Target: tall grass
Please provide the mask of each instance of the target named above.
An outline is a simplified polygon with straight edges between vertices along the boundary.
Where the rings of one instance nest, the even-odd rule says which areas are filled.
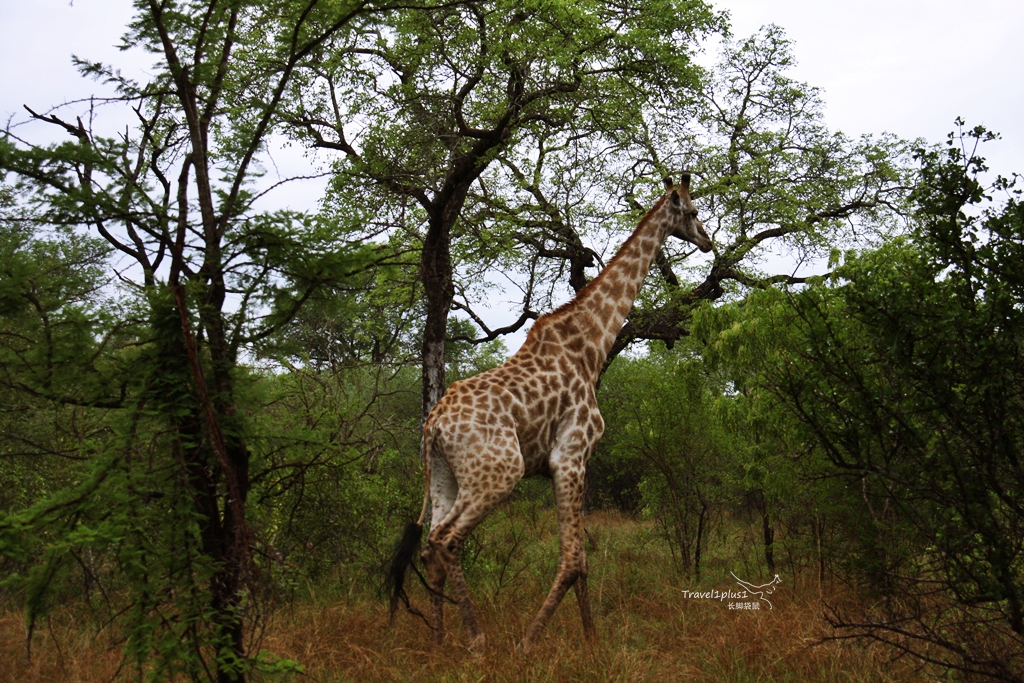
[[[466,548],[466,575],[475,593],[488,641],[482,657],[466,650],[456,607],[446,608],[446,643],[438,651],[430,648],[427,625],[411,614],[400,614],[389,628],[385,606],[361,590],[324,587],[277,609],[269,618],[259,649],[302,665],[303,674],[254,674],[254,680],[373,681],[576,681],[833,681],[838,682],[927,680],[908,664],[893,663],[883,649],[820,641],[827,629],[822,619],[822,587],[801,577],[783,577],[784,583],[771,597],[774,609],[730,610],[727,601],[686,598],[682,590],[737,589],[728,565],[750,568],[748,550],[738,547],[715,556],[700,584],[692,584],[672,567],[668,549],[649,525],[608,512],[588,515],[590,585],[599,635],[597,642],[585,642],[574,597],[568,595],[533,651],[526,657],[516,647],[547,591],[557,562],[557,532],[552,511],[541,503],[524,501],[497,511]],[[0,681],[108,682],[118,671],[119,656],[108,632],[93,633],[88,621],[69,609],[58,613],[33,637],[33,659],[26,659],[23,621],[15,611],[0,615]],[[428,597],[418,585],[409,587],[414,603],[425,609]],[[831,602],[849,599],[823,587]],[[764,576],[739,576],[757,583]]]

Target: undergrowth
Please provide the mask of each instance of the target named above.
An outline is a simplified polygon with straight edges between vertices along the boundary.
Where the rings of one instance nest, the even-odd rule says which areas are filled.
[[[501,507],[477,532],[465,550],[465,568],[489,642],[480,657],[465,648],[457,608],[446,607],[446,643],[437,651],[430,647],[429,629],[413,614],[400,613],[389,627],[385,606],[372,595],[356,572],[328,585],[309,586],[272,611],[254,648],[268,663],[252,680],[346,682],[383,681],[549,681],[553,682],[622,681],[816,681],[841,683],[932,680],[906,662],[893,661],[890,652],[877,648],[824,640],[823,605],[849,602],[853,598],[808,576],[788,576],[769,598],[773,608],[750,595],[742,602],[759,604],[759,609],[730,609],[738,601],[692,597],[692,592],[740,590],[730,571],[753,583],[765,583],[769,577],[755,574],[757,549],[745,547],[739,532],[729,550],[709,559],[701,581],[684,577],[672,566],[670,552],[652,524],[601,511],[587,516],[591,594],[599,636],[595,643],[584,640],[574,595],[567,596],[531,654],[524,656],[517,645],[550,586],[557,561],[557,533],[553,511],[542,496]],[[0,615],[0,682],[59,681],[89,683],[138,678],[139,672],[121,669],[117,635],[92,623],[75,605],[66,605],[34,633],[28,657],[22,614],[10,609]],[[414,604],[425,609],[428,597],[418,584],[409,588]]]

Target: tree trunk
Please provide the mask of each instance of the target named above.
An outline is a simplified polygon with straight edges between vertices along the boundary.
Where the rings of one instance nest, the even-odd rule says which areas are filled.
[[[238,607],[240,590],[249,557],[245,505],[249,484],[249,453],[236,428],[224,429],[225,424],[236,420],[237,409],[234,401],[232,372],[234,361],[224,331],[222,308],[222,278],[215,277],[209,289],[210,293],[200,315],[210,355],[212,372],[212,394],[206,380],[196,339],[191,329],[184,290],[180,285],[174,287],[184,343],[185,359],[191,370],[201,421],[205,427],[203,439],[189,441],[200,445],[192,450],[190,467],[196,478],[196,504],[202,523],[203,552],[214,560],[218,568],[210,580],[211,602],[214,624],[239,662],[245,658],[243,623]],[[217,683],[244,683],[245,677],[234,665],[217,660]],[[217,484],[223,477],[224,491]]]
[[[445,346],[447,331],[447,321],[454,295],[450,246],[450,226],[443,215],[431,219],[425,239],[421,259],[421,275],[426,303],[426,317],[422,347],[422,421],[426,420],[430,412],[446,391],[445,370]]]
[[[774,575],[776,570],[774,556],[774,531],[770,521],[770,514],[766,495],[763,490],[761,493],[761,511],[765,558],[770,575]]]
[[[703,503],[699,514],[694,555],[694,573],[696,581],[700,581],[700,574],[701,552],[706,519],[708,510],[708,504]]]

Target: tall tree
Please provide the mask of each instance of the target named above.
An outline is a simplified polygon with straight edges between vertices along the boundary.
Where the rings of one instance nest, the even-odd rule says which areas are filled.
[[[637,307],[621,333],[615,349],[619,352],[635,340],[660,339],[669,344],[688,332],[694,309],[703,301],[780,284],[799,284],[806,280],[788,262],[786,272],[764,270],[771,251],[794,254],[796,263],[826,256],[831,247],[853,238],[884,234],[901,224],[912,182],[911,145],[892,137],[852,139],[825,127],[822,117],[823,103],[818,89],[794,80],[785,72],[795,64],[793,47],[780,28],[770,24],[748,39],[725,42],[715,73],[693,111],[695,121],[681,121],[677,116],[653,121],[652,130],[676,130],[675,139],[688,140],[688,145],[666,145],[651,135],[651,154],[664,165],[686,165],[694,171],[695,185],[694,197],[716,246],[714,259],[703,279],[688,283],[674,275],[684,254],[668,253],[660,263],[664,286]]]
[[[24,557],[34,531],[50,539],[40,567],[28,574],[31,617],[69,558],[62,550],[81,544],[101,546],[117,555],[118,575],[129,591],[127,652],[156,674],[239,682],[252,665],[243,632],[246,581],[252,576],[253,537],[245,514],[253,464],[246,419],[239,407],[239,361],[254,344],[282,329],[319,287],[344,279],[367,260],[360,249],[337,241],[337,226],[295,211],[260,211],[259,162],[280,122],[280,109],[302,62],[328,42],[349,31],[356,17],[384,10],[383,3],[306,1],[139,0],[123,46],[140,46],[155,57],[151,80],[139,84],[109,66],[78,61],[80,72],[112,83],[117,94],[90,104],[130,105],[136,125],[106,137],[85,120],[57,109],[43,114],[26,107],[34,120],[54,125],[72,141],[50,146],[35,146],[8,130],[0,141],[0,166],[24,200],[6,207],[4,221],[29,220],[37,232],[52,226],[97,237],[112,249],[118,284],[107,283],[106,296],[124,299],[125,306],[106,305],[104,315],[61,321],[79,331],[76,346],[66,346],[60,355],[20,349],[32,336],[5,335],[6,386],[50,402],[119,411],[124,438],[116,445],[79,444],[90,469],[75,486],[3,521],[4,551]],[[32,304],[36,282],[29,277],[6,281],[4,301],[19,301],[47,342],[54,341],[55,311],[72,315],[75,307]],[[73,365],[94,382],[55,383],[55,369]]]
[[[424,418],[446,389],[444,354],[448,318],[458,289],[453,248],[476,253],[487,250],[476,241],[488,227],[460,222],[471,190],[490,166],[515,157],[522,164],[540,141],[554,141],[569,148],[628,139],[628,132],[642,126],[645,106],[681,107],[694,96],[700,70],[690,61],[698,38],[721,28],[723,20],[699,0],[641,0],[613,3],[526,3],[503,0],[469,0],[401,13],[385,25],[369,22],[310,55],[306,79],[295,82],[294,128],[311,144],[340,152],[336,167],[341,208],[351,206],[354,193],[375,199],[368,220],[411,226],[421,233],[420,274],[426,306],[422,353]],[[534,315],[527,298],[519,320],[503,332],[517,329]]]
[[[873,250],[846,253],[831,279],[790,296],[768,295],[749,299],[743,312],[719,333],[717,344],[759,361],[750,383],[769,393],[789,416],[798,436],[830,466],[824,472],[843,481],[861,510],[860,522],[845,529],[855,553],[854,576],[881,598],[864,614],[835,614],[834,623],[848,636],[866,637],[894,645],[898,652],[951,668],[969,677],[1020,682],[1024,664],[1024,474],[1020,458],[1023,436],[1024,363],[1022,357],[1024,279],[1021,274],[1024,209],[1012,182],[997,177],[989,187],[982,182],[985,161],[976,153],[977,143],[993,138],[983,127],[953,133],[944,149],[921,148],[917,154],[921,162],[913,232]],[[1005,201],[988,204],[997,192]]]
[[[663,176],[682,167],[693,170],[698,207],[714,233],[716,251],[710,262],[672,244],[664,250],[611,355],[642,339],[658,339],[670,344],[688,332],[692,313],[701,301],[804,279],[804,274],[764,268],[773,253],[789,251],[803,261],[825,256],[832,244],[885,232],[901,224],[911,181],[910,145],[894,138],[852,140],[824,126],[820,92],[786,74],[794,63],[793,48],[780,29],[770,25],[749,39],[725,43],[719,62],[696,90],[677,91],[676,99],[647,97],[614,104],[622,119],[614,125],[594,124],[587,101],[574,105],[565,127],[534,126],[505,148],[469,188],[452,244],[454,296],[450,305],[478,325],[478,336],[460,335],[461,341],[486,342],[523,324],[538,311],[585,286],[590,268],[596,267],[634,221]],[[522,290],[523,303],[516,323],[501,329],[491,321],[489,284],[500,279]]]

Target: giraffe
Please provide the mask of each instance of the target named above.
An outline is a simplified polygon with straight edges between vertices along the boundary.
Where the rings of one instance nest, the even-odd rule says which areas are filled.
[[[669,234],[694,244],[705,253],[713,247],[698,217],[689,192],[690,174],[683,174],[680,186],[665,178],[666,193],[658,199],[601,273],[567,303],[537,319],[520,350],[500,366],[451,385],[423,425],[422,451],[426,481],[423,506],[418,522],[409,523],[393,555],[388,582],[392,619],[400,600],[410,607],[403,587],[404,575],[418,548],[429,504],[432,523],[422,558],[431,599],[429,623],[435,645],[443,643],[444,583],[450,579],[471,650],[482,652],[485,637],[460,566],[460,548],[469,534],[512,490],[521,477],[539,475],[551,477],[557,510],[560,555],[556,578],[521,644],[528,652],[570,587],[574,587],[586,637],[596,637],[587,588],[587,565],[582,518],[585,467],[605,428],[596,401],[596,385],[603,365],[655,257]]]

